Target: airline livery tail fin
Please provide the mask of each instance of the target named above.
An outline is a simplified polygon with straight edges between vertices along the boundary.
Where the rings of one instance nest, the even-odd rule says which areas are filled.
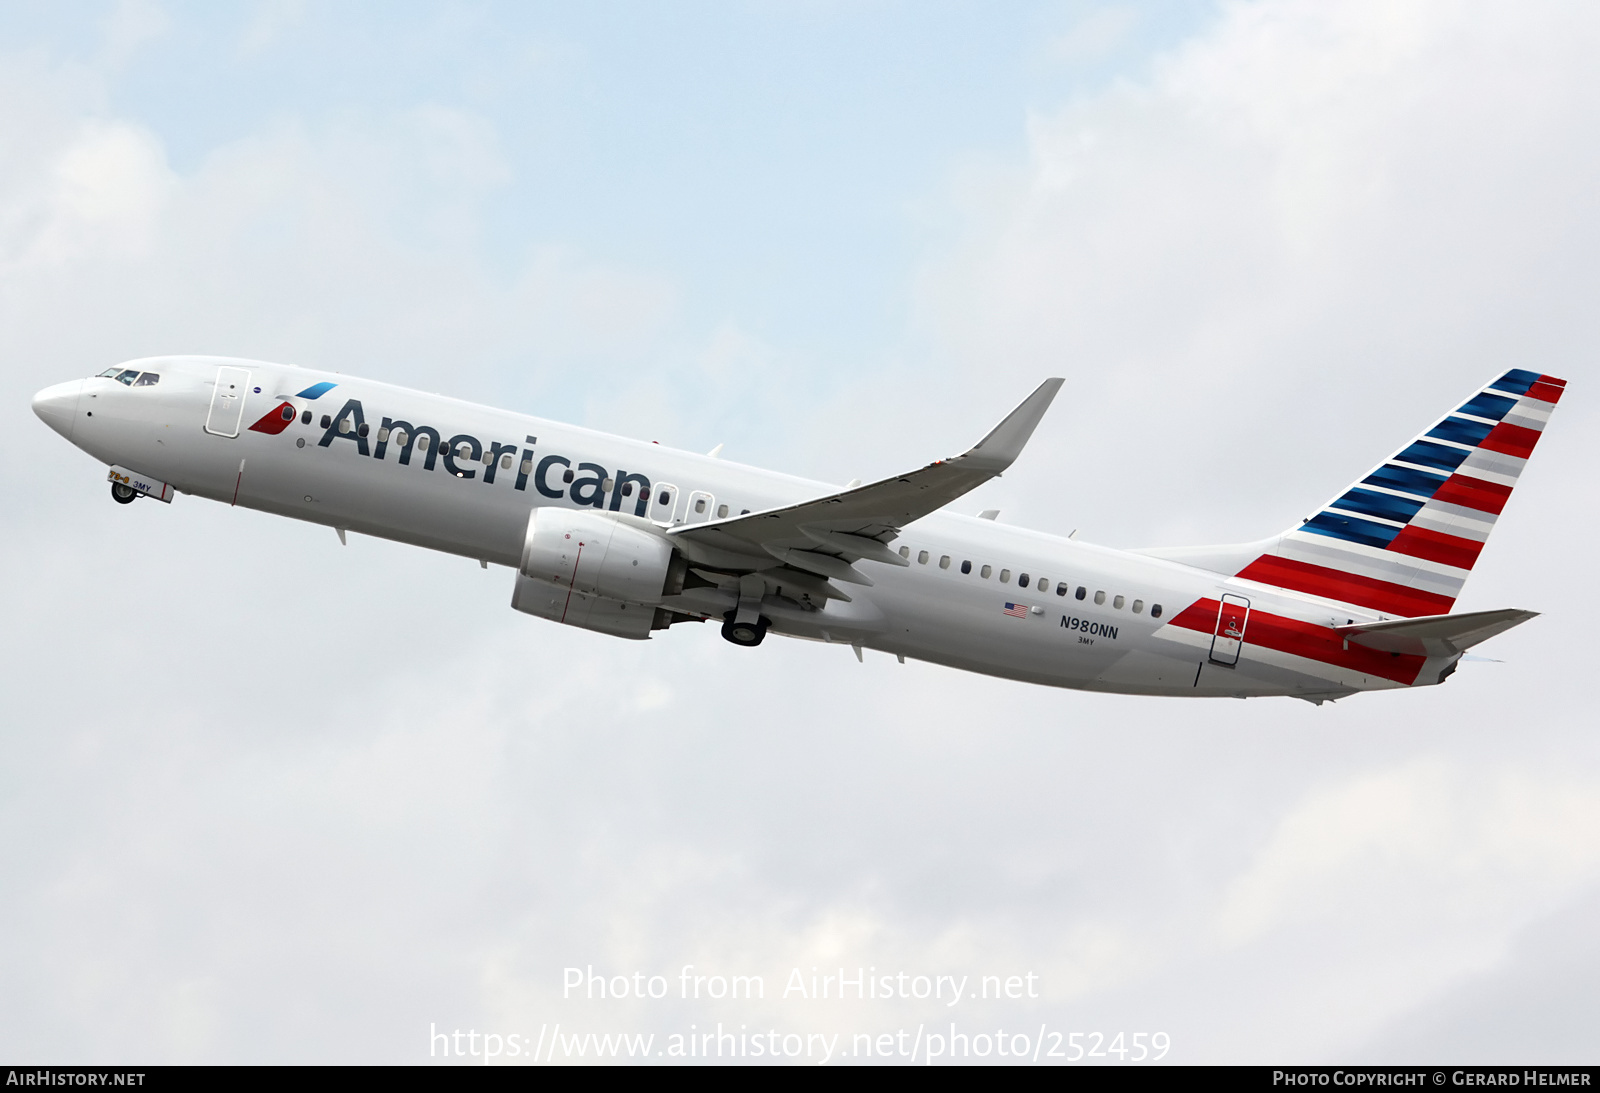
[[[1499,377],[1297,527],[1287,531],[1236,575],[1402,617],[1448,613],[1497,520],[1565,387],[1565,381],[1515,368]]]
[[[1400,617],[1441,615],[1449,612],[1565,388],[1565,381],[1515,368],[1497,378],[1296,527],[1267,541],[1233,547],[1152,549],[1144,553]]]

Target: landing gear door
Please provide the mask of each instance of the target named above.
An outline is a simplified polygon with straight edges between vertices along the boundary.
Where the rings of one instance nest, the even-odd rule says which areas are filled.
[[[236,367],[223,366],[219,368],[214,391],[204,429],[208,433],[222,437],[235,438],[239,435],[250,372]]]
[[[1249,611],[1249,600],[1233,594],[1223,594],[1221,600],[1209,659],[1214,663],[1227,666],[1237,665],[1244,638]]]
[[[702,491],[695,491],[688,496],[684,512],[684,523],[693,524],[706,521],[711,517],[714,505],[714,497],[709,493]]]

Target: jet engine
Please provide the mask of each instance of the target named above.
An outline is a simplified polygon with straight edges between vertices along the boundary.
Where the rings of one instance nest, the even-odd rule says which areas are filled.
[[[630,518],[596,512],[545,507],[531,512],[512,603],[514,609],[555,621],[630,639],[647,639],[651,631],[671,624],[673,613],[659,607],[663,597],[681,591],[687,564],[655,529],[632,525]]]

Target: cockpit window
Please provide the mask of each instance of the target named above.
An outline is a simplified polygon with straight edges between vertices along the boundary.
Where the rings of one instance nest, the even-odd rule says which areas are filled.
[[[128,369],[119,373],[116,377],[117,380],[127,385],[131,385],[136,377],[140,374],[138,370]]]
[[[116,377],[122,370],[119,366],[109,368],[98,374],[96,378],[109,378]]]
[[[152,386],[160,382],[160,375],[152,372],[143,372],[131,385],[137,387]]]

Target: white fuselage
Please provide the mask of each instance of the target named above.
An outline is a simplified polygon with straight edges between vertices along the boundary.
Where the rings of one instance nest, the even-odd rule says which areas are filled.
[[[158,385],[134,388],[107,377],[50,388],[67,426],[46,420],[93,457],[169,484],[184,493],[517,568],[532,508],[548,506],[637,514],[669,526],[791,504],[836,491],[830,485],[386,384],[282,365],[214,358],[166,357],[130,364],[161,374]],[[776,601],[763,609],[776,633],[850,644],[1011,679],[1092,690],[1161,695],[1338,697],[1350,692],[1436,682],[1444,662],[1417,663],[1397,675],[1369,657],[1321,658],[1317,636],[1333,625],[1378,618],[1371,612],[1163,560],[941,511],[906,526],[891,547],[909,556],[909,567],[862,563],[874,584],[848,586],[851,601],[830,600],[821,611]],[[1250,628],[1231,665],[1214,656],[1216,605],[1225,593],[1248,600]],[[221,367],[244,375],[236,437],[207,430]],[[294,415],[275,435],[249,427],[286,402]],[[334,385],[314,398],[298,397],[319,382]],[[407,422],[408,453],[394,441]],[[1253,634],[1280,636],[1258,645]],[[342,410],[350,432],[337,431]]]

